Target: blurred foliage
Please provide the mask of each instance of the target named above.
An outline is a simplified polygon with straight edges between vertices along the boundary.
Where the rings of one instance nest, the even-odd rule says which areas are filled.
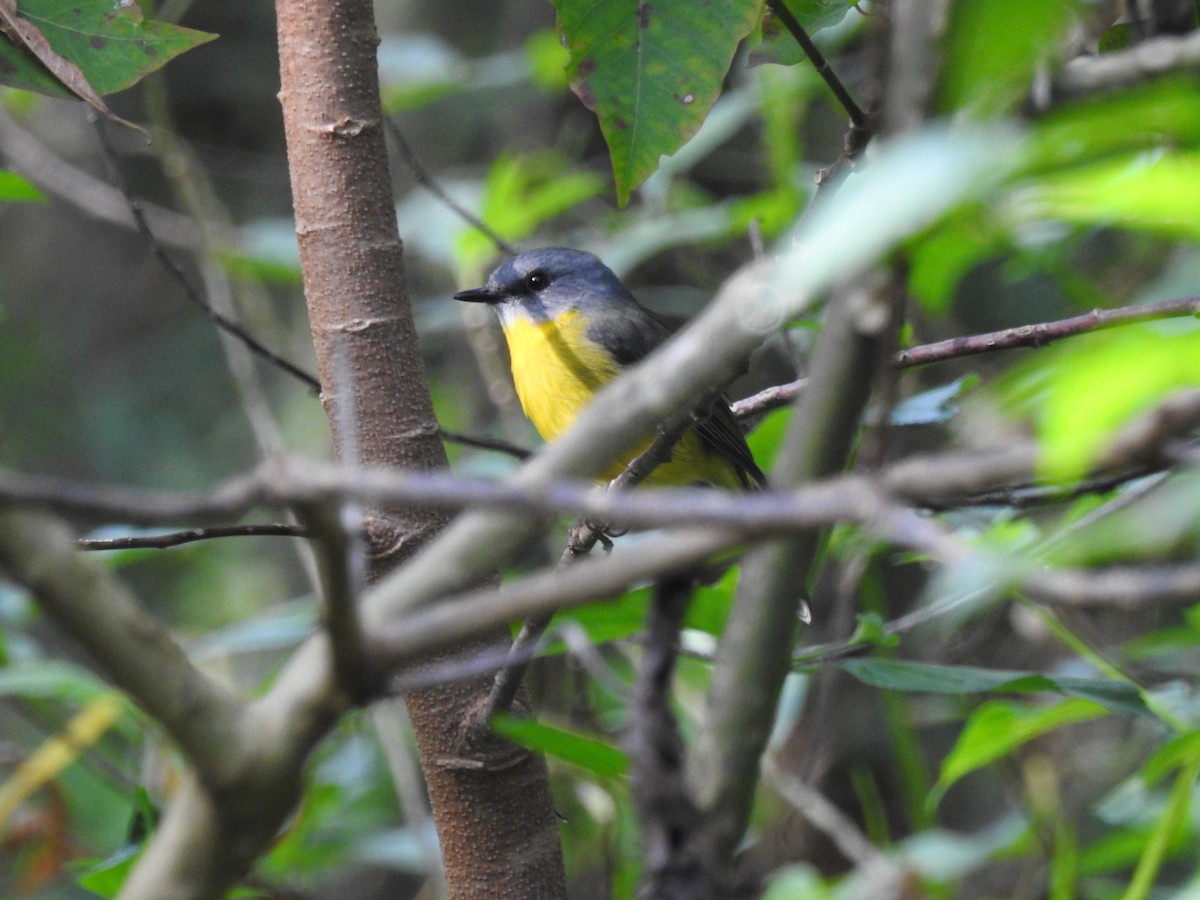
[[[868,264],[899,238],[913,303],[906,344],[1047,320],[1088,309],[1198,293],[1200,91],[1184,74],[1042,109],[1030,92],[1086,43],[1112,47],[1118,30],[1095,4],[1063,0],[960,0],[951,6],[934,93],[943,122],[871,154],[824,209],[814,209],[812,175],[840,153],[845,118],[785,31],[758,4],[639,4],[508,3],[379,8],[383,101],[429,173],[396,162],[397,208],[435,406],[447,428],[530,438],[505,386],[503,345],[447,299],[456,288],[480,283],[498,251],[425,185],[425,174],[509,242],[576,246],[598,251],[650,305],[672,315],[694,313],[760,240],[795,265],[797,285],[817,271]],[[1059,567],[1195,562],[1200,551],[1200,487],[1191,471],[1143,478],[1076,498],[1071,492],[1123,424],[1200,379],[1195,322],[1177,321],[1109,330],[1029,353],[969,358],[903,375],[885,429],[893,455],[957,445],[994,447],[1032,433],[1060,497],[1033,506],[1012,500],[934,514],[970,552],[939,572],[844,525],[832,534],[813,593],[819,614],[797,650],[771,744],[777,765],[820,788],[862,829],[911,897],[1190,897],[1200,880],[1195,794],[1200,763],[1200,606],[1048,612],[1016,592],[1023,574]],[[106,166],[78,105],[5,89],[0,134],[0,465],[14,471],[159,487],[204,488],[258,457],[218,340],[135,234],[113,223],[124,203],[103,193]],[[97,15],[101,5],[21,2],[21,11],[46,17],[45,35],[105,93],[135,83],[151,46],[174,131],[194,149],[196,172],[123,135],[120,166],[136,197],[175,208],[171,177],[206,179],[214,205],[185,211],[222,223],[222,243],[203,258],[169,245],[197,283],[220,274],[257,337],[311,369],[282,144],[272,11],[267,4],[169,3],[170,24],[123,5],[96,42],[58,46],[52,20]],[[179,776],[179,763],[144,717],[121,705],[24,593],[0,583],[0,896],[50,898],[113,896]],[[555,638],[532,672],[539,720],[507,719],[497,727],[550,758],[573,897],[632,897],[641,866],[620,735],[649,592],[641,589],[555,617]],[[243,896],[413,896],[437,865],[420,791],[403,784],[410,743],[385,740],[365,715],[346,719],[312,759],[304,802],[248,882]],[[104,555],[212,672],[252,692],[271,682],[286,654],[318,625],[305,556],[287,540],[260,539]],[[847,858],[765,784],[738,871],[773,899],[871,896],[876,870]],[[787,0],[861,100],[871,100],[881,15],[843,0]],[[740,571],[735,559],[694,597],[674,697],[684,736],[692,735]],[[265,368],[257,373],[290,451],[329,454],[321,405],[300,386]],[[803,375],[815,323],[803,320],[762,351],[740,392]],[[749,439],[768,470],[787,432],[788,409],[766,414]],[[510,459],[453,447],[457,470],[503,475]],[[110,98],[115,112],[141,123],[151,108],[137,88]],[[48,168],[34,174],[15,158],[13,136],[33,137]],[[558,557],[557,534],[521,562],[524,569]],[[47,76],[0,39],[0,57]]]

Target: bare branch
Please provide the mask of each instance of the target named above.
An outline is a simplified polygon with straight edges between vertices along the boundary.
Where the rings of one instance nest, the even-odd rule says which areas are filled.
[[[1195,31],[1183,36],[1158,37],[1139,43],[1127,50],[1094,56],[1079,57],[1065,65],[1052,86],[1052,96],[1057,100],[1071,99],[1103,91],[1129,87],[1175,72],[1200,69],[1200,32]]]
[[[106,551],[136,549],[165,549],[200,541],[229,537],[278,536],[305,538],[312,537],[311,533],[300,525],[281,524],[254,524],[190,529],[154,535],[145,535],[108,538],[79,539],[75,544],[81,551]]]
[[[1200,315],[1200,295],[1134,306],[1092,311],[1079,316],[950,339],[906,349],[896,353],[893,364],[900,369],[947,361],[973,355],[1020,348],[1036,348],[1067,338],[1092,332],[1136,323],[1176,317]],[[794,400],[805,387],[806,378],[770,387],[732,404],[734,415],[739,418],[751,417],[785,406]]]
[[[1082,315],[1059,320],[1016,327],[993,332],[952,339],[899,351],[895,358],[895,365],[903,369],[978,354],[1024,347],[1039,347],[1073,336],[1135,323],[1175,317],[1200,315],[1200,295],[1154,303],[1104,310],[1096,309]]]
[[[47,145],[15,122],[6,110],[0,109],[0,152],[11,165],[48,193],[96,219],[129,228],[137,227],[123,194],[110,185],[71,164],[58,155]],[[193,220],[165,207],[147,204],[143,209],[153,231],[166,243],[176,248],[193,249],[198,239],[197,226]]]
[[[1110,566],[1092,570],[1049,570],[1033,575],[1024,581],[1023,590],[1034,599],[1047,604],[1080,607],[1113,607],[1130,610],[1162,604],[1194,603],[1200,599],[1200,563],[1182,563],[1175,565],[1141,566]]]

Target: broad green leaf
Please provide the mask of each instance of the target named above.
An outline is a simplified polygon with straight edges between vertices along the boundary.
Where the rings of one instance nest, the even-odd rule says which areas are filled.
[[[1086,225],[1100,225],[1138,229],[1173,237],[1193,240],[1200,239],[1200,152],[1174,152],[1163,154],[1149,152],[1106,160],[1045,175],[1014,192],[1007,205],[1007,212],[1019,222],[1054,219]]]
[[[1049,706],[1037,707],[994,700],[981,706],[969,719],[953,749],[944,760],[938,781],[930,795],[929,806],[935,807],[950,787],[965,776],[1004,757],[1029,741],[1068,725],[1089,721],[1108,714],[1108,710],[1099,704],[1086,700],[1071,698]]]
[[[17,173],[10,170],[0,170],[0,202],[33,202],[46,203],[48,198],[33,184]]]
[[[1111,437],[1126,423],[1149,409],[1175,390],[1200,385],[1200,330],[1192,327],[1159,327],[1149,325],[1120,328],[1081,337],[1031,363],[1003,389],[1013,407],[1036,412],[1044,473],[1053,478],[1068,480],[1082,476],[1106,448]]]
[[[557,0],[558,23],[571,58],[567,70],[573,89],[587,108],[596,112],[611,155],[618,201],[623,206],[632,192],[658,167],[660,156],[673,154],[697,131],[718,96],[736,47],[758,21],[762,0],[729,0],[711,5],[684,0]]]
[[[1072,21],[1076,0],[970,0],[953,4],[943,66],[941,107],[948,112],[966,109],[982,117],[993,116],[1009,108],[1028,92],[1036,67],[1048,60]]]
[[[842,668],[858,680],[881,689],[911,692],[949,694],[1000,693],[1026,694],[1052,692],[1094,701],[1114,711],[1146,716],[1149,711],[1137,688],[1125,682],[1097,678],[1059,677],[1029,672],[934,664],[901,660],[875,659],[856,659],[842,663]]]
[[[499,734],[521,745],[580,767],[600,778],[619,778],[625,776],[630,761],[624,752],[598,739],[551,726],[532,719],[502,714],[492,719],[492,728]]]
[[[39,29],[55,52],[76,65],[96,92],[102,95],[124,90],[187,50],[214,39],[215,35],[143,18],[138,5],[114,3],[109,0],[18,0],[18,14]],[[8,40],[0,40],[0,83],[57,97],[74,96],[34,58],[24,53]]]

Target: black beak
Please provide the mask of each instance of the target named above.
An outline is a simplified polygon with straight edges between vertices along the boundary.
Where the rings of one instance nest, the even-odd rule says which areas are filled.
[[[478,302],[492,304],[500,301],[501,295],[493,292],[485,288],[477,288],[459,292],[453,295],[453,299],[469,302]]]

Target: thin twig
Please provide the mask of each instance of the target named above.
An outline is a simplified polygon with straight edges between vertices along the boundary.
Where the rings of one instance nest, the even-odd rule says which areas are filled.
[[[302,526],[293,524],[274,523],[270,524],[253,524],[189,529],[154,535],[128,536],[103,539],[97,538],[79,539],[76,544],[81,551],[105,551],[139,549],[165,549],[199,541],[229,537],[268,536],[281,536],[303,538],[311,537],[311,533]]]
[[[852,123],[857,129],[868,130],[867,116],[840,80],[819,48],[812,40],[803,27],[781,0],[767,0],[767,4],[773,14],[781,21],[812,63],[819,76],[821,77],[847,113]]]
[[[1064,319],[1015,327],[988,333],[950,339],[901,351],[896,354],[895,366],[906,368],[996,351],[1025,347],[1040,347],[1059,340],[1095,331],[1166,318],[1200,315],[1200,294],[1187,297],[1141,305],[1103,310],[1096,309],[1084,314]]]
[[[451,431],[444,428],[439,428],[440,435],[444,440],[461,445],[504,453],[518,460],[526,460],[532,455],[532,451],[503,440],[487,436],[469,435]]]
[[[498,249],[508,255],[517,255],[518,249],[506,241],[493,229],[451,197],[428,172],[418,158],[399,127],[391,118],[385,117],[384,121],[387,129],[396,142],[399,150],[413,176],[414,181],[422,186],[470,225],[488,237]]]
[[[1200,295],[1140,305],[1103,310],[1096,309],[1084,314],[1064,319],[1013,327],[992,332],[949,339],[902,350],[896,353],[892,364],[903,369],[943,362],[979,354],[1022,348],[1036,348],[1064,339],[1096,331],[1138,323],[1185,316],[1200,316]],[[732,404],[733,413],[738,419],[759,415],[790,404],[805,387],[807,379],[800,379],[786,384],[772,386]]]
[[[317,394],[320,390],[319,381],[313,376],[268,348],[243,329],[241,325],[215,310],[197,291],[181,268],[170,256],[151,230],[142,205],[129,191],[117,164],[117,153],[98,117],[89,112],[113,181],[123,195],[139,232],[156,258],[164,268],[181,287],[186,298],[206,315],[214,325],[242,342],[259,357],[299,380]]]

